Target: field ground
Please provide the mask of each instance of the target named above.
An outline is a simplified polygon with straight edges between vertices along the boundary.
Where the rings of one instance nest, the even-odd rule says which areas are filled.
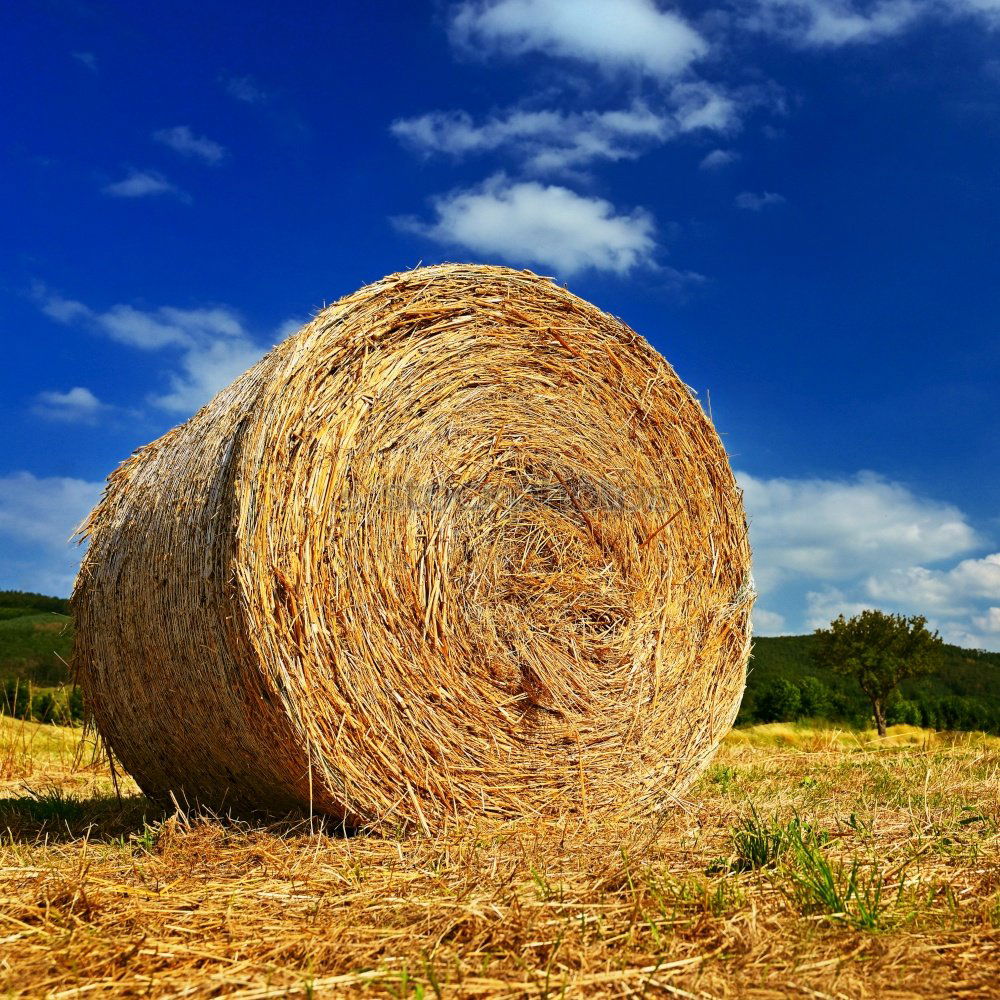
[[[650,829],[602,830],[582,821],[557,825],[471,825],[434,837],[339,837],[301,822],[254,827],[157,811],[124,780],[117,798],[106,766],[79,745],[79,731],[0,719],[0,990],[13,997],[194,996],[225,994],[247,998],[295,996],[494,997],[851,997],[998,996],[1000,979],[1000,739],[896,728],[883,743],[867,733],[807,730],[781,724],[736,731],[683,805]]]

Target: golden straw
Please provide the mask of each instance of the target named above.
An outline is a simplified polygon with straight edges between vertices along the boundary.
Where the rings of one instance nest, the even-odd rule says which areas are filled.
[[[72,601],[77,622],[76,668],[97,727],[123,765],[150,796],[225,811],[311,809],[356,826],[437,828],[450,816],[474,811],[503,816],[561,813],[640,815],[669,804],[704,767],[733,721],[744,689],[753,596],[745,514],[724,449],[698,401],[659,354],[621,322],[530,271],[445,264],[386,277],[323,310],[182,425],[137,452],[117,470],[82,532],[91,538]]]

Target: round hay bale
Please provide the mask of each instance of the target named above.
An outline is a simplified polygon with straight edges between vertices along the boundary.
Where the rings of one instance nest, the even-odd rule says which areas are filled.
[[[701,406],[663,358],[625,324],[530,271],[446,264],[386,277],[326,308],[183,424],[139,451],[111,475],[105,495],[81,531],[91,539],[72,599],[77,622],[76,669],[99,732],[145,793],[224,811],[311,809],[353,825],[433,827],[468,810],[503,816],[561,813],[639,815],[671,801],[702,769],[733,721],[744,689],[753,596],[745,514],[726,454]]]

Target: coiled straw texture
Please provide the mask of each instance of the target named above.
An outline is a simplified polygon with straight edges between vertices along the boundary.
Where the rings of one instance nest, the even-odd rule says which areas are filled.
[[[445,264],[386,277],[323,310],[182,425],[137,452],[110,477],[106,494],[82,530],[91,539],[72,600],[78,623],[76,668],[97,727],[119,760],[148,794],[226,812],[309,810],[358,826],[431,828],[468,811],[505,816],[574,814],[636,816],[668,805],[702,769],[733,721],[745,685],[753,595],[745,514],[724,449],[701,407],[663,358],[626,325],[530,271]]]

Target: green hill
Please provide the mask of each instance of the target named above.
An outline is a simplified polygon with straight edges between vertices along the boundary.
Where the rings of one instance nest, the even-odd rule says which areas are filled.
[[[31,717],[43,722],[79,718],[83,712],[79,693],[68,688],[69,672],[67,665],[72,652],[73,630],[67,600],[37,594],[0,590],[0,712],[21,717]]]
[[[0,591],[0,682],[12,679],[28,683],[36,687],[48,687],[62,684],[69,678],[66,665],[71,655],[73,637],[72,620],[69,616],[69,606],[67,600],[22,592]]]
[[[894,721],[944,728],[984,729],[1000,733],[1000,654],[966,649],[945,643],[940,667],[932,674],[902,682],[899,700],[890,713]],[[826,690],[829,706],[821,715],[828,719],[854,724],[867,722],[870,716],[870,706],[853,679],[835,674],[816,665],[811,658],[816,640],[813,635],[777,637],[759,637],[755,639],[746,694],[740,712],[741,722],[790,721],[786,718],[764,718],[774,714],[780,700],[773,697],[774,688],[782,682],[791,682],[801,689],[817,682]]]

